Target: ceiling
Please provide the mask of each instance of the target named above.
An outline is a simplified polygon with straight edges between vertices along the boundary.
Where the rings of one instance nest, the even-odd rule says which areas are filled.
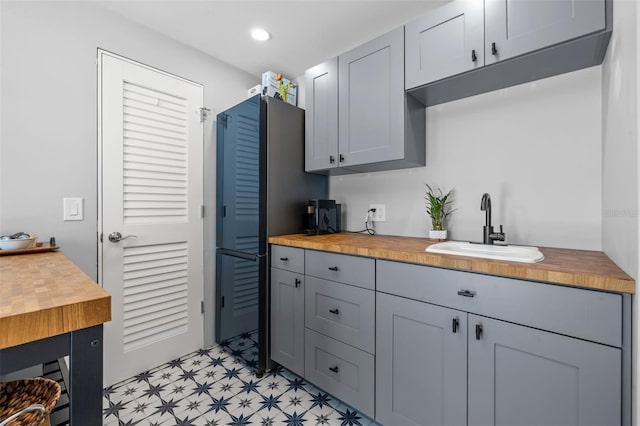
[[[257,76],[268,70],[282,73],[289,78],[296,78],[303,75],[306,69],[324,61],[403,24],[446,2],[448,0],[396,0],[392,1],[374,0],[297,0],[279,1],[257,0],[97,0],[100,5],[133,21]],[[271,33],[272,39],[266,42],[257,42],[250,38],[251,28],[261,26]]]

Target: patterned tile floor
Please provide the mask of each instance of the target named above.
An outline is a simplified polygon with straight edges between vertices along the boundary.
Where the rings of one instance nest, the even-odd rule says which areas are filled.
[[[280,368],[270,372],[259,379],[255,375],[257,344],[253,335],[245,334],[212,348],[200,350],[105,389],[103,403],[104,425],[191,425],[196,426],[215,425],[243,426],[247,425],[270,426],[282,425],[291,426],[336,425],[343,426],[359,426],[378,425],[373,420],[317,388],[285,369]]]

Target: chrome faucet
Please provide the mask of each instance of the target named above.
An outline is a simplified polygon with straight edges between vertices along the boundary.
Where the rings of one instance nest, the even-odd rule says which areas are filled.
[[[495,232],[491,223],[491,199],[489,193],[484,193],[481,200],[481,211],[485,211],[486,214],[485,225],[483,228],[483,244],[493,244],[495,240],[504,241],[505,239],[505,234],[502,225],[500,225],[500,232]]]

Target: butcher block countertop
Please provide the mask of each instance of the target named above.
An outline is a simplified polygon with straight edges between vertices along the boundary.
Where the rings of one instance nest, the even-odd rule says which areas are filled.
[[[424,238],[343,233],[309,236],[298,234],[270,237],[268,243],[302,248],[325,251],[448,268],[481,273],[603,290],[627,293],[635,293],[635,281],[618,267],[613,261],[602,252],[581,250],[539,247],[546,259],[537,263],[521,263],[424,252],[427,246],[436,243]]]
[[[49,252],[45,253],[4,256],[0,257],[0,349],[6,348],[108,322],[111,318],[111,296],[82,271],[61,252]]]

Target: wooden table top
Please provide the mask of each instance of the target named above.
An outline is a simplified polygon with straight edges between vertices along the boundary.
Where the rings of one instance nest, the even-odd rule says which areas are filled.
[[[545,257],[543,261],[531,264],[424,252],[426,247],[435,243],[424,238],[343,233],[309,236],[298,234],[270,237],[269,243],[302,248],[319,250],[427,265],[495,275],[618,292],[635,293],[635,281],[623,271],[607,256],[603,252],[582,250],[551,248],[539,248]]]
[[[82,271],[61,252],[46,252],[48,253],[29,254],[0,257],[0,349],[6,348],[100,324],[111,320],[111,296]]]

